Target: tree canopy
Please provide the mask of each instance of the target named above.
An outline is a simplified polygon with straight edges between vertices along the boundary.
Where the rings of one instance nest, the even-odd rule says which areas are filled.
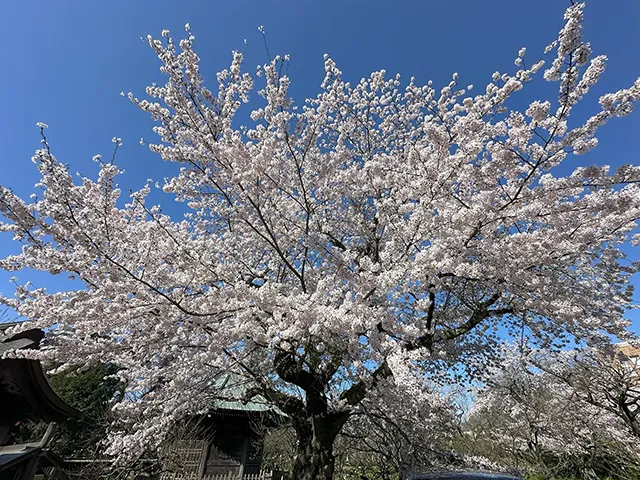
[[[355,83],[349,83],[328,55],[319,95],[297,105],[288,93],[291,80],[281,72],[289,57],[278,56],[252,74],[243,72],[243,54],[234,51],[231,66],[217,75],[217,87],[210,91],[200,74],[194,36],[187,24],[187,37],[176,43],[167,31],[148,41],[160,60],[166,84],[146,87],[147,98],[128,97],[155,121],[159,142],[149,146],[163,160],[179,163],[181,171],[156,187],[185,205],[189,212],[178,220],[147,201],[154,184],[146,185],[123,202],[116,181],[121,168],[96,156],[100,169],[97,179],[83,177],[77,184],[68,168],[54,156],[40,123],[44,146],[32,157],[41,175],[38,194],[26,201],[4,186],[0,192],[1,228],[23,244],[22,252],[0,260],[0,267],[10,270],[31,269],[67,274],[82,281],[83,287],[58,294],[18,285],[15,296],[1,301],[45,329],[55,326],[55,347],[42,353],[70,365],[99,361],[117,364],[129,394],[114,409],[129,426],[112,431],[110,452],[131,457],[160,442],[176,418],[206,410],[215,396],[215,379],[232,369],[256,381],[252,394],[264,396],[288,415],[299,441],[293,477],[302,480],[333,477],[333,442],[345,423],[372,401],[379,408],[399,398],[419,406],[426,417],[434,404],[432,387],[481,379],[487,368],[500,362],[506,337],[540,348],[559,349],[573,341],[595,344],[629,336],[624,313],[631,303],[630,278],[639,266],[626,262],[621,246],[630,241],[640,216],[640,167],[629,165],[617,168],[580,165],[576,157],[597,146],[597,130],[613,118],[628,115],[640,96],[640,83],[602,96],[590,117],[568,119],[605,70],[605,55],[592,57],[590,44],[582,39],[583,3],[566,10],[564,28],[544,52],[550,59],[525,62],[526,49],[520,49],[512,72],[499,72],[475,95],[456,75],[440,90],[379,71]],[[558,98],[535,100],[522,112],[513,109],[512,96],[540,77],[557,85]],[[252,103],[251,125],[238,127],[235,115],[244,103]]]

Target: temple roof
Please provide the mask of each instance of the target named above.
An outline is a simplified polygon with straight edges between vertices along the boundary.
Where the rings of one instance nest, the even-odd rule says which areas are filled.
[[[251,389],[256,388],[256,382],[233,372],[227,372],[219,377],[215,383],[214,388],[217,392],[217,397],[213,403],[214,410],[222,410],[244,412],[272,412],[280,415],[284,415],[278,408],[261,395],[256,395],[247,401],[247,395]]]
[[[0,360],[0,406],[0,425],[10,425],[21,420],[28,420],[50,422],[61,422],[70,417],[80,417],[80,412],[63,401],[52,389],[39,361],[20,358],[5,358]],[[44,336],[44,332],[39,329],[30,329],[11,336],[3,335],[7,328],[16,324],[0,324],[0,355],[8,351],[26,349],[38,349],[40,342]]]
[[[0,355],[7,351],[28,348],[32,348],[36,349],[39,347],[39,343],[44,336],[44,332],[39,329],[29,329],[8,337],[3,334],[9,328],[18,325],[18,321],[12,323],[0,323]]]
[[[23,462],[29,458],[40,453],[41,449],[39,448],[23,445],[17,445],[19,446],[0,447],[0,471],[7,470]]]

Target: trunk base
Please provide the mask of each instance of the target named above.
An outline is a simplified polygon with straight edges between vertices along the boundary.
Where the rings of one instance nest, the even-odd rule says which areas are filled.
[[[332,480],[335,468],[335,458],[332,453],[332,445],[327,448],[314,444],[313,448],[302,448],[296,456],[293,468],[293,480]]]

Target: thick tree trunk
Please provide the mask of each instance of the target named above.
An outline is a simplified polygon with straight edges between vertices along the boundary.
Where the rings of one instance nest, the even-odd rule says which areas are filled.
[[[313,441],[303,445],[299,445],[293,468],[293,479],[300,480],[332,480],[335,467],[335,458],[333,454],[333,444],[329,445],[324,445],[317,441]]]
[[[338,434],[349,417],[350,411],[329,411],[326,393],[327,385],[340,365],[339,361],[330,362],[328,366],[318,369],[319,355],[312,347],[308,347],[317,358],[318,362],[311,362],[312,368],[308,370],[302,367],[302,363],[292,352],[282,351],[277,353],[275,360],[276,370],[280,378],[301,388],[305,393],[305,400],[287,396],[275,395],[281,400],[279,405],[289,416],[297,436],[297,452],[292,472],[294,480],[333,480],[335,466],[335,458],[333,454],[333,445]],[[358,401],[348,403],[354,406],[363,399],[355,395],[350,396]]]
[[[332,480],[335,468],[335,457],[333,453],[333,443],[349,415],[345,413],[339,414],[326,414],[309,418],[302,422],[296,422],[295,428],[298,438],[298,446],[293,468],[293,480]]]

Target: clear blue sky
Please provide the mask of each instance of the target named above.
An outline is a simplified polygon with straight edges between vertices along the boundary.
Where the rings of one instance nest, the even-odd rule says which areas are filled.
[[[494,70],[511,71],[519,47],[527,46],[527,59],[537,59],[562,25],[562,14],[570,0],[398,0],[392,1],[370,0],[237,0],[71,1],[4,1],[0,24],[1,48],[0,182],[21,194],[29,195],[38,176],[30,158],[39,145],[38,120],[49,124],[47,135],[57,157],[85,175],[96,171],[91,158],[95,153],[112,154],[111,137],[122,137],[124,144],[116,160],[127,172],[120,182],[124,190],[139,188],[147,178],[161,179],[168,170],[138,141],[142,137],[152,139],[151,120],[118,94],[122,91],[143,94],[144,85],[161,80],[155,55],[139,37],[158,36],[164,27],[180,38],[185,22],[191,24],[205,77],[215,80],[214,73],[229,65],[231,49],[244,49],[243,40],[248,39],[247,66],[249,71],[267,59],[257,25],[265,25],[271,53],[290,54],[294,97],[299,101],[316,93],[323,76],[322,54],[330,53],[349,80],[355,81],[377,69],[401,73],[406,80],[412,75],[422,82],[432,79],[438,87],[449,81],[451,73],[458,72],[463,84],[485,85]],[[608,71],[588,100],[594,106],[600,93],[629,86],[640,74],[640,0],[591,0],[587,2],[585,32],[596,54],[608,54]],[[579,161],[610,164],[639,163],[640,110],[631,116],[608,124],[599,136],[601,146]],[[65,280],[21,272],[18,279],[56,290],[64,288]],[[16,251],[19,247],[6,235],[0,237],[0,255]],[[0,271],[0,291],[10,293],[9,274]],[[640,315],[634,313],[634,329],[640,332]],[[532,94],[546,95],[545,84],[540,89]]]

